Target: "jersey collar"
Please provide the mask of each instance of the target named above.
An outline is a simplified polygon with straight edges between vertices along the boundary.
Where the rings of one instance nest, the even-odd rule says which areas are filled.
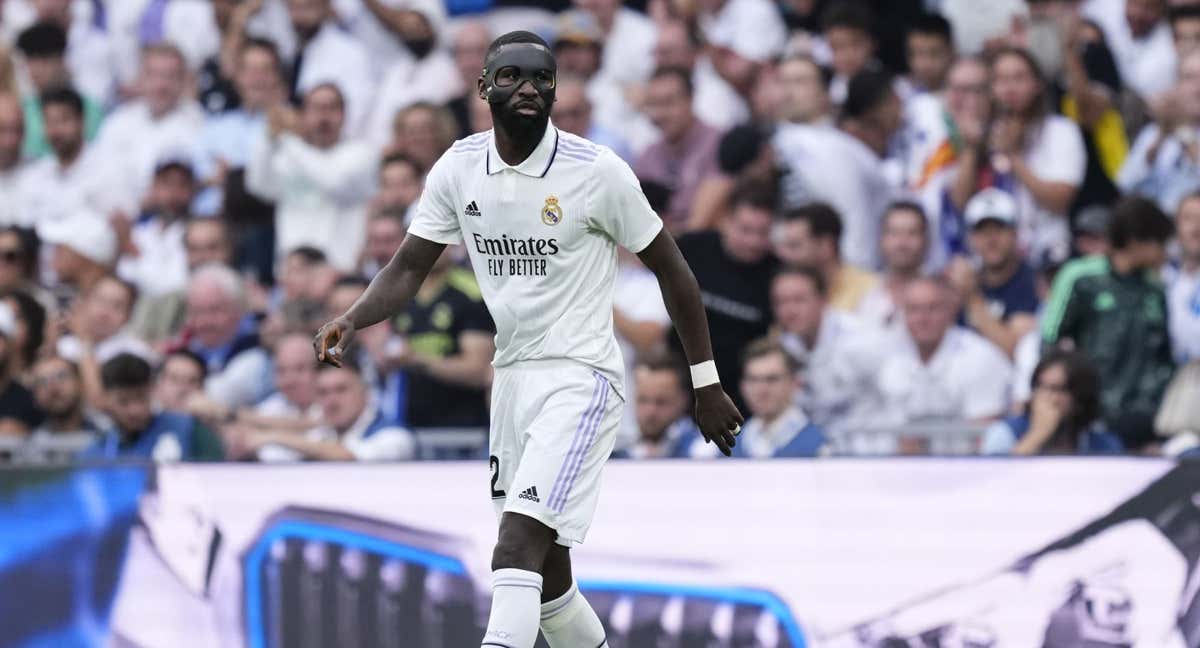
[[[522,162],[516,166],[509,165],[502,160],[496,148],[494,132],[489,139],[488,153],[486,163],[486,173],[490,175],[509,169],[528,176],[538,178],[544,177],[549,170],[554,160],[558,143],[558,131],[548,119],[546,129],[540,142],[531,154]]]

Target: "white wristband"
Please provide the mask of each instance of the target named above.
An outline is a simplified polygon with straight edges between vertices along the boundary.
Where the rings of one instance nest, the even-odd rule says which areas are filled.
[[[691,377],[693,389],[697,389],[719,383],[719,377],[714,361],[710,360],[690,366]]]

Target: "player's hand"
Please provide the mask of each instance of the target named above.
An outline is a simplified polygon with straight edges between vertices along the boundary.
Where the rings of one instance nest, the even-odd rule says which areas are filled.
[[[714,442],[724,455],[731,456],[731,448],[736,445],[736,436],[739,432],[744,419],[732,401],[719,384],[714,384],[695,390],[695,416],[702,434],[707,442]]]
[[[313,346],[318,362],[330,364],[336,367],[341,367],[343,355],[354,335],[354,326],[346,317],[340,317],[323,325],[314,338]]]

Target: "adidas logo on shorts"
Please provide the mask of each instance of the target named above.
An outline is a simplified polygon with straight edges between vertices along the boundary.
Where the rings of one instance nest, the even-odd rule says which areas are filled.
[[[466,207],[464,211],[464,215],[475,217],[480,217],[481,213],[477,206],[475,201],[471,201]]]
[[[540,503],[540,499],[537,492],[536,486],[532,486],[519,494],[518,498],[532,501],[536,503]]]

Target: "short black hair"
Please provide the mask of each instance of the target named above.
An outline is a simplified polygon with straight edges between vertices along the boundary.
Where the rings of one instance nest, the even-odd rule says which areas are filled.
[[[407,154],[402,152],[392,152],[387,155],[381,160],[379,168],[381,170],[386,167],[395,164],[402,164],[410,167],[419,178],[424,172],[420,163]]]
[[[317,265],[327,263],[327,256],[323,251],[312,246],[303,245],[292,249],[287,253],[286,257],[291,257],[296,256],[307,265]]]
[[[207,378],[208,368],[204,359],[194,352],[185,348],[178,348],[167,353],[158,369],[159,374],[165,367],[167,362],[173,358],[181,358],[190,362],[197,366],[200,370],[200,377],[202,382]]]
[[[514,44],[533,44],[542,46],[549,50],[551,49],[549,45],[543,38],[532,32],[523,30],[519,30],[506,33],[494,39],[487,49],[484,59],[484,67],[487,67],[499,48],[505,45]]]
[[[802,369],[801,363],[785,349],[777,339],[770,337],[763,337],[750,341],[743,350],[741,356],[741,366],[745,367],[750,362],[757,359],[777,354],[783,358],[788,372],[794,374]]]
[[[752,179],[739,181],[733,189],[729,202],[730,212],[741,206],[745,206],[773,213],[777,210],[779,202],[779,193],[776,188],[768,183]]]
[[[1168,12],[1168,21],[1173,29],[1176,22],[1187,20],[1200,20],[1200,4],[1188,4],[1171,8]]]
[[[65,86],[49,89],[42,93],[40,97],[41,106],[43,111],[53,105],[66,106],[74,112],[78,118],[82,118],[84,113],[84,104],[81,95],[72,88]]]
[[[822,202],[812,202],[785,212],[780,219],[784,222],[801,221],[808,223],[810,235],[814,238],[832,239],[836,244],[840,242],[843,232],[842,218],[836,209],[828,203]]]
[[[1153,242],[1165,244],[1173,236],[1174,226],[1171,220],[1155,202],[1141,197],[1125,197],[1118,201],[1113,207],[1108,230],[1108,240],[1114,249],[1124,249],[1134,242]]]
[[[17,49],[28,58],[39,58],[60,57],[64,56],[67,49],[67,33],[61,26],[48,22],[38,22],[21,32],[16,41]]]
[[[792,277],[803,278],[809,280],[813,285],[817,293],[823,298],[828,296],[828,284],[822,272],[814,266],[808,265],[795,265],[782,267],[772,278],[772,283],[783,278]]]
[[[691,73],[685,68],[677,66],[662,66],[655,69],[651,75],[650,80],[655,80],[672,77],[678,79],[682,85],[686,94],[689,98],[693,96],[694,92],[694,88]]]
[[[900,199],[892,202],[887,206],[882,215],[880,223],[880,227],[881,231],[886,228],[887,222],[891,213],[906,212],[914,213],[919,216],[919,219],[923,233],[928,236],[928,218],[925,211],[921,205],[915,201],[904,199]]]
[[[40,258],[41,241],[35,229],[14,225],[0,227],[0,234],[11,234],[17,238],[20,254],[19,264],[22,276],[28,279],[33,279],[37,276]]]
[[[675,377],[680,392],[686,393],[690,384],[690,377],[685,368],[685,364],[677,353],[664,349],[659,351],[638,355],[635,364],[635,369],[642,368],[654,372],[669,372]]]
[[[251,50],[261,50],[267,52],[274,61],[275,69],[282,79],[285,67],[278,48],[274,42],[270,40],[258,37],[246,37],[239,52],[239,57]]]
[[[941,14],[925,12],[915,16],[908,27],[907,35],[919,34],[938,37],[948,43],[953,43],[953,31],[951,23]]]
[[[153,374],[150,364],[144,359],[132,353],[120,353],[103,364],[101,368],[101,382],[104,390],[125,389],[135,389],[149,387],[151,383]]]
[[[835,28],[844,28],[857,30],[865,33],[874,40],[873,27],[874,29],[875,16],[869,5],[859,0],[841,0],[831,4],[821,16],[820,25],[823,33]]]
[[[894,93],[893,84],[893,77],[888,71],[867,69],[855,74],[848,83],[846,97],[841,110],[841,119],[853,119],[862,118],[884,103],[888,97]]]
[[[757,158],[764,147],[769,145],[770,134],[765,127],[752,123],[747,123],[733,127],[721,137],[717,151],[717,161],[719,169],[727,175],[737,175]]]

